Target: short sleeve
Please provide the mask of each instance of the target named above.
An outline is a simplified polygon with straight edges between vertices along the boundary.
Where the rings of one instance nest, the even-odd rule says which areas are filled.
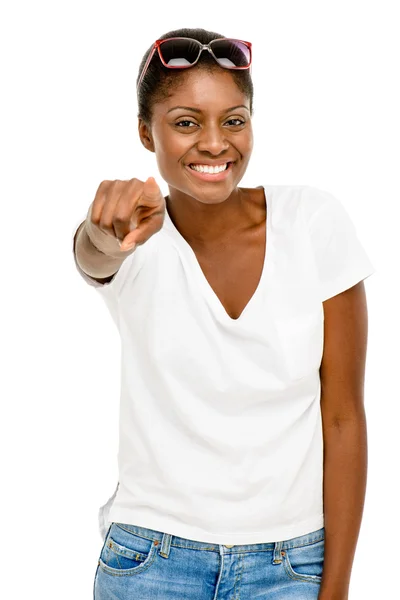
[[[367,278],[375,272],[375,268],[365,250],[358,237],[356,228],[349,214],[340,201],[330,193],[312,186],[305,186],[302,192],[301,200],[302,210],[307,222],[318,274],[321,301],[324,301],[346,290]]]

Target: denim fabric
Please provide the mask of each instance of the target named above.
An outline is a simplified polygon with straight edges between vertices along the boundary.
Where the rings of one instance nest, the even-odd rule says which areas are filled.
[[[96,569],[93,588],[94,600],[295,600],[317,600],[321,583],[324,557],[324,528],[287,540],[254,544],[228,546],[191,540],[135,525],[112,522],[107,531]]]

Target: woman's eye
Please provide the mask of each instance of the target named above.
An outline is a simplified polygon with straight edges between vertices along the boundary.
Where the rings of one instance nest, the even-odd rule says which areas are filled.
[[[196,124],[188,120],[183,120],[179,122],[178,122],[174,125],[179,126],[182,124],[189,124],[196,125]]]
[[[233,118],[228,121],[228,123],[233,123],[231,122],[236,121],[235,125],[233,126],[241,125],[245,123],[246,122],[238,118]]]

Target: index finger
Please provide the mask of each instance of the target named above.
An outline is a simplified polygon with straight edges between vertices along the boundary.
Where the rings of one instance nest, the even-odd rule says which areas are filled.
[[[148,177],[143,186],[143,190],[139,204],[139,206],[143,200],[146,203],[154,204],[158,204],[161,200],[162,196],[161,191],[154,177]]]

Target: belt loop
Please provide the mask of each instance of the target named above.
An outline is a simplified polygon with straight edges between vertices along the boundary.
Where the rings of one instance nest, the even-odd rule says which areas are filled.
[[[282,562],[281,549],[282,551],[283,542],[281,541],[277,542],[275,542],[274,552],[273,555],[273,559],[272,563],[275,564],[279,564]]]
[[[169,558],[170,547],[171,545],[172,535],[167,533],[163,533],[162,541],[161,546],[159,552],[159,554],[165,558]]]

